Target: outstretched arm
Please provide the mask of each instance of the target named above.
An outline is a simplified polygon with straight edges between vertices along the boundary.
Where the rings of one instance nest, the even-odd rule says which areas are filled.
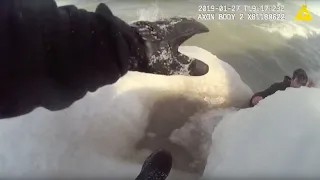
[[[95,12],[89,12],[79,9],[74,6],[57,7],[56,3],[52,0],[0,0],[0,7],[0,79],[2,85],[0,89],[0,118],[12,117],[28,113],[37,107],[41,106],[51,110],[59,110],[68,107],[75,101],[81,98],[89,91],[93,91],[102,86],[113,83],[126,73],[130,67],[131,44],[136,44],[135,33],[131,27],[121,20],[113,15],[107,6],[100,4]],[[140,61],[146,61],[142,53]]]
[[[266,97],[271,95],[275,93],[276,91],[281,90],[283,89],[281,85],[281,83],[275,83],[270,86],[270,87],[265,90],[254,94],[250,100],[249,105],[251,107],[255,106],[258,103],[253,101],[260,101],[262,99],[266,98]],[[254,99],[257,98],[256,100]]]

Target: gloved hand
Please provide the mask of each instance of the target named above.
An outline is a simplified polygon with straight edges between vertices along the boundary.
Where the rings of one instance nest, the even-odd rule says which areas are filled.
[[[148,59],[148,65],[146,71],[152,73],[168,75],[177,74],[189,75],[194,76],[199,76],[203,75],[207,73],[209,69],[208,65],[199,60],[194,59],[182,54],[178,50],[179,46],[185,41],[193,36],[193,35],[201,33],[208,32],[209,30],[207,27],[193,19],[182,18],[176,17],[164,19],[153,22],[145,21],[139,21],[132,24],[144,41],[146,48],[147,55]]]
[[[178,74],[192,76],[200,76],[206,74],[209,70],[208,65],[199,60],[194,59],[182,54],[178,50],[179,46],[185,41],[194,35],[200,33],[209,32],[209,29],[201,23],[193,19],[175,17],[166,19],[159,20],[154,22],[144,21],[139,21],[135,22],[129,26],[123,21],[114,15],[112,20],[116,19],[115,25],[117,23],[118,28],[122,30],[121,33],[126,40],[130,47],[130,65],[129,70],[155,74],[170,75]],[[106,17],[110,17],[112,14],[111,10],[104,4],[100,4],[97,8],[96,13],[102,14]]]

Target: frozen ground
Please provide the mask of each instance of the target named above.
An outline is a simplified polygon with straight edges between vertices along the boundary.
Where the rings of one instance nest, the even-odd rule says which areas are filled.
[[[63,111],[53,112],[40,108],[27,115],[11,119],[0,121],[0,171],[1,177],[93,177],[125,178],[132,179],[139,173],[142,162],[153,149],[166,148],[173,152],[175,164],[174,170],[169,179],[195,179],[197,175],[190,175],[192,167],[196,169],[206,165],[203,179],[209,179],[225,177],[246,178],[258,178],[262,177],[277,178],[289,177],[293,178],[320,178],[319,168],[320,134],[320,106],[318,102],[320,98],[320,90],[316,88],[310,88],[290,89],[284,92],[278,92],[262,101],[257,107],[239,110],[231,106],[240,107],[244,105],[252,94],[251,90],[242,82],[239,76],[232,68],[201,48],[193,47],[181,47],[180,51],[188,55],[208,62],[210,66],[210,73],[202,77],[188,77],[176,76],[170,77],[137,73],[130,73],[114,85],[101,88],[97,92],[89,94],[69,108]]]
[[[179,128],[197,113],[205,112],[212,108],[229,107],[233,106],[240,107],[244,106],[252,93],[249,87],[243,83],[239,76],[233,68],[220,60],[207,51],[197,47],[180,47],[179,51],[190,56],[208,62],[211,71],[206,75],[201,77],[164,76],[143,74],[131,72],[115,84],[101,88],[97,92],[88,94],[85,98],[77,102],[69,108],[62,111],[52,112],[39,108],[27,115],[11,119],[0,121],[0,171],[1,177],[33,177],[37,176],[66,177],[105,177],[116,178],[135,177],[139,172],[142,162],[152,150],[160,148],[170,149],[174,156],[174,169],[193,173],[204,167],[205,162],[201,162],[199,166],[191,166],[195,159],[191,156],[196,152],[191,152],[170,141],[169,137],[174,130]],[[174,172],[170,179],[175,179]],[[176,179],[181,179],[181,175]]]
[[[285,178],[306,179],[311,178],[320,179],[320,173],[318,168],[320,165],[319,159],[320,143],[320,106],[319,102],[320,94],[320,90],[316,88],[302,88],[300,89],[291,89],[284,92],[277,92],[275,95],[265,99],[254,108],[241,110],[237,112],[231,113],[225,116],[212,135],[213,145],[211,148],[211,152],[205,172],[205,176],[208,179],[225,177],[258,179],[263,178],[271,178],[280,179]]]

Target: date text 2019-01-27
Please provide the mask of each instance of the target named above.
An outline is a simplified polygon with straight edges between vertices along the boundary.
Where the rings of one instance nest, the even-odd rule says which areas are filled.
[[[231,12],[235,12],[240,11],[241,7],[240,5],[199,5],[198,8],[198,12],[208,13],[211,12],[227,12],[227,11]]]

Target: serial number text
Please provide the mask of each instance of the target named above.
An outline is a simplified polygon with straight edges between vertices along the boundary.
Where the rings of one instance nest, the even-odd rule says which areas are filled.
[[[268,20],[275,21],[284,21],[286,18],[284,13],[251,13],[245,14],[241,13],[240,16],[240,20],[263,20],[270,21]]]

